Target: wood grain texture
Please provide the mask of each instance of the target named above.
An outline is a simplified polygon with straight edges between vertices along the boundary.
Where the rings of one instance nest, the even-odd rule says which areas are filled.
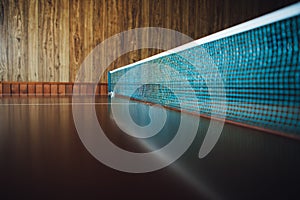
[[[148,19],[152,16],[152,12],[150,16],[150,1],[143,1],[140,8],[141,10],[141,24],[139,24],[139,27],[149,27],[150,25],[150,20]],[[142,45],[147,47],[149,38],[149,34],[148,32],[144,32],[142,36],[143,40],[142,41]],[[138,59],[143,59],[149,57],[149,48],[143,48],[145,49],[141,49],[141,57]]]
[[[238,1],[234,0],[127,0],[51,0],[44,1],[33,0],[0,0],[0,81],[74,82],[79,69],[87,55],[99,44],[114,35],[132,29],[143,27],[160,27],[175,30],[197,39],[221,30],[254,18],[298,1],[296,0],[242,0]],[[124,40],[130,41],[130,47],[136,47],[139,43],[157,46],[162,43],[166,44],[167,49],[173,47],[177,41],[170,41],[170,37],[166,36],[150,37],[148,32],[144,32],[141,37],[133,34],[127,38],[105,47],[104,53],[87,60],[81,80],[85,82],[95,81],[101,77],[93,77],[95,73],[110,63],[109,69],[114,69],[161,52],[159,49],[144,49],[134,51],[122,56],[111,63],[106,62],[111,58],[121,53],[118,47],[126,48]],[[106,70],[101,78],[100,82],[107,83]]]
[[[84,46],[83,41],[83,30],[81,26],[83,25],[81,21],[83,13],[81,11],[81,1],[79,0],[70,0],[70,16],[72,16],[70,19],[70,38],[69,36],[70,42],[70,77],[72,81],[75,81],[77,72],[78,72],[81,63],[83,59],[82,53],[83,51]]]
[[[165,12],[164,1],[160,0],[152,0],[154,1],[150,1],[150,3],[149,8],[151,13],[151,17],[149,17],[149,26],[152,27],[161,27],[165,28],[163,24],[164,16]],[[160,41],[161,43],[161,38],[157,37],[158,38],[150,37],[148,43],[149,41],[149,46],[159,46]],[[149,53],[150,55],[154,55],[159,53],[163,51],[161,50],[151,48],[153,49],[149,49]]]
[[[123,11],[119,9],[118,5],[118,1],[107,1],[106,4],[106,10],[107,8],[106,15],[106,23],[105,34],[105,38],[108,38],[115,35],[115,34],[119,33],[120,28],[118,23],[120,19],[119,18],[124,15],[123,14],[119,12]],[[116,42],[109,42],[111,43],[107,43],[106,47],[107,51],[105,52],[104,59],[106,59],[105,64],[106,66],[109,65],[109,70],[117,68],[115,62],[110,63],[109,61],[112,60],[117,53]],[[103,81],[107,81],[106,76],[105,76],[103,80]]]
[[[9,22],[8,23],[8,67],[9,81],[25,81],[28,77],[26,72],[27,64],[26,66],[27,54],[24,53],[27,51],[26,46],[27,38],[26,29],[28,22],[26,19],[26,15],[27,11],[26,7],[27,3],[23,1],[9,1],[8,18]]]
[[[83,25],[84,23],[83,30],[83,39],[84,43],[83,54],[83,60],[84,62],[82,66],[85,70],[84,71],[84,82],[92,82],[93,80],[93,61],[92,57],[88,56],[90,54],[94,47],[93,38],[93,13],[94,9],[93,8],[94,4],[92,0],[88,0],[84,1],[81,2],[83,2],[83,6],[82,7],[86,10],[88,10],[88,12],[83,11],[84,15],[85,14],[83,18],[84,18]]]
[[[8,35],[7,31],[8,27],[8,9],[9,7],[8,0],[1,0],[0,3],[0,47],[0,81],[5,81],[9,80],[8,73],[8,50],[7,52],[8,46]]]
[[[82,1],[74,0],[70,0],[70,16],[73,16],[70,19],[70,77],[71,81],[75,81],[79,71],[80,67],[83,67],[82,73],[77,78],[77,80],[88,82],[92,82],[93,68],[93,60],[92,58],[85,60],[88,55],[93,49],[97,45],[94,45],[93,32],[94,31],[93,27],[94,5],[95,7],[94,1],[90,0]]]
[[[54,53],[54,14],[55,8],[54,1],[50,0],[51,1],[39,1],[39,66],[40,64],[39,70],[39,74],[41,74],[41,79],[48,82],[53,81],[55,81],[54,72],[54,64],[55,60]]]
[[[97,55],[93,56],[93,70],[97,75],[99,71],[105,71],[106,59],[105,54],[104,56],[105,48],[100,48],[101,46],[101,41],[102,43],[105,39],[105,31],[102,30],[106,30],[106,21],[107,17],[106,15],[107,9],[106,11],[107,5],[107,1],[103,0],[98,0],[100,1],[94,1],[93,22],[93,37],[94,41],[93,42],[96,47],[100,49],[99,52],[100,55]],[[100,79],[101,82],[106,82],[105,77],[107,76],[102,76],[104,77],[93,77],[98,80]],[[103,73],[106,74],[106,72]],[[92,80],[95,81],[97,80]]]
[[[55,21],[54,30],[55,35],[54,40],[54,55],[55,53],[54,62],[54,68],[55,74],[54,72],[55,78],[53,79],[57,82],[65,82],[69,81],[69,45],[70,47],[69,40],[69,0],[60,0],[56,2],[55,3],[55,8],[54,23]]]
[[[28,19],[28,44],[27,48],[28,58],[28,64],[27,62],[28,68],[28,81],[42,81],[39,76],[39,58],[38,60],[39,52],[38,43],[39,33],[38,29],[39,23],[38,8],[38,0],[33,0],[28,2],[28,14],[29,12]]]

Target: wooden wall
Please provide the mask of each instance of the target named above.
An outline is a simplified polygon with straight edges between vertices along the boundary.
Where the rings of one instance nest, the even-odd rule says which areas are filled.
[[[37,82],[70,82],[74,81],[76,74],[83,60],[96,45],[115,34],[138,27],[162,27],[177,30],[196,39],[272,11],[296,1],[292,0],[218,0],[0,0],[0,81]],[[160,52],[160,50],[144,49],[139,51],[132,52],[123,56],[112,64],[110,68],[116,68],[133,62]],[[92,70],[85,73],[87,77],[92,76]],[[106,81],[105,76],[102,81]]]

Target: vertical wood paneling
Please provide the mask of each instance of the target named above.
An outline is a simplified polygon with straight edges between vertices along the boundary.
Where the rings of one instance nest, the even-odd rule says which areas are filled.
[[[163,17],[163,15],[165,12],[165,7],[163,6],[164,1],[160,0],[152,0],[154,1],[150,1],[150,7],[151,16],[149,20],[150,26],[151,27],[163,27],[163,23],[162,23],[164,15]],[[161,40],[161,38],[154,38],[153,36],[149,38],[150,47],[151,46],[157,46],[158,44]],[[149,49],[149,53],[150,55],[154,55],[160,52],[161,52],[161,50],[155,49]]]
[[[198,6],[196,2],[194,2],[190,1],[189,4],[189,9],[188,13],[189,13],[187,17],[188,18],[187,25],[188,29],[186,33],[184,34],[186,34],[191,37],[191,38],[196,39],[196,33],[195,35],[196,26],[195,21],[196,21],[198,24],[200,20],[197,17],[197,13],[200,12],[196,9],[199,9],[199,4]],[[198,20],[192,20],[193,18],[197,19]]]
[[[39,36],[38,25],[38,18],[39,20],[38,11],[38,0],[33,0],[28,2],[28,28],[27,32],[28,36],[28,44],[27,48],[28,58],[28,81],[37,81],[42,80],[39,76],[39,62],[38,55],[39,57],[38,51],[39,53],[38,43],[39,39],[38,34]]]
[[[8,0],[1,0],[0,3],[0,81],[5,81],[9,80],[8,75],[8,59],[7,61],[8,55],[8,50],[7,52],[8,46],[8,39],[7,35],[8,23],[8,13],[9,7]]]
[[[215,19],[217,17],[216,15],[215,8],[211,8],[209,13],[204,11],[209,9],[208,8],[215,2],[206,1],[204,1],[196,7],[196,18],[199,18],[199,24],[196,24],[195,31],[195,37],[199,37],[199,35],[203,35],[204,36],[209,35],[214,28],[216,31],[215,22],[216,24]],[[221,2],[216,2],[219,3],[223,3]]]
[[[118,2],[116,1],[107,1],[106,6],[107,11],[106,14],[107,18],[106,19],[106,25],[105,38],[108,38],[118,33],[119,28],[118,19],[119,16],[118,11]],[[108,62],[113,59],[113,57],[117,54],[116,47],[117,43],[113,42],[110,43],[106,45],[109,45],[105,47],[107,48],[107,51],[105,57],[107,65],[108,64],[110,64],[110,69],[114,69],[115,67],[115,62],[114,62],[111,64]],[[106,77],[102,80],[106,81]]]
[[[132,8],[130,2],[131,1],[125,1],[127,2],[123,2],[123,7],[121,11],[122,12],[123,20],[123,29],[129,30],[133,28],[131,28],[132,23],[130,18],[130,14],[128,13],[132,12]],[[126,53],[126,54],[119,58],[118,60],[120,60],[121,59],[123,63],[121,64],[126,65],[130,63],[130,53]],[[122,48],[125,49],[127,48],[128,41],[129,39],[128,37],[124,37],[123,39],[123,43]]]
[[[82,37],[80,19],[81,18],[80,11],[80,0],[70,0],[70,17],[71,15],[70,19],[70,69],[70,77],[71,81],[75,81],[76,76],[78,69],[79,71],[79,66],[82,59],[81,57],[82,53],[83,46],[82,43]]]
[[[172,0],[171,5],[170,3],[171,10],[167,10],[171,13],[171,26],[170,28],[176,31],[180,31],[180,25],[181,25],[180,23],[183,16],[182,16],[180,12],[182,9],[181,5],[180,4],[180,0]]]
[[[85,63],[84,67],[85,71],[84,77],[84,81],[89,82],[93,81],[92,80],[93,72],[93,61],[92,57],[87,57],[89,53],[90,54],[94,47],[93,38],[93,11],[94,11],[93,7],[94,5],[92,0],[85,0],[87,1],[82,1],[83,5],[82,6],[84,9],[81,11],[84,13],[83,20],[84,18],[83,23],[81,27],[83,28],[83,41],[84,46],[83,51],[83,55],[82,53],[83,58],[82,63],[85,59]],[[88,12],[84,11],[88,10]]]
[[[223,1],[219,0],[101,0],[49,0],[45,1],[33,0],[0,0],[0,81],[30,81],[53,82],[73,82],[81,64],[94,47],[109,37],[127,30],[142,27],[161,27],[176,30],[196,39],[272,11],[296,1],[297,0],[273,0],[272,2],[265,0],[242,0],[238,1],[232,0]],[[96,56],[86,62],[87,68],[81,80],[90,81],[94,73],[107,64],[108,59],[118,54],[117,46],[125,47],[121,40],[110,46],[106,46],[106,50],[111,50],[111,54],[104,54]],[[124,55],[111,64],[110,69],[117,68],[161,52],[163,50],[153,49],[142,49]],[[171,48],[178,41],[169,41],[171,37],[156,37],[151,39],[146,31],[139,40],[139,42],[157,45],[162,42],[167,42],[167,48]],[[133,34],[126,40],[133,41],[138,36]],[[106,82],[106,73],[100,82]],[[138,43],[131,42],[132,48]]]
[[[177,11],[178,13],[179,11],[179,7],[178,9],[176,5],[178,0],[172,1],[174,0],[168,0],[164,1],[165,5],[162,8],[162,27],[173,30],[178,31],[172,27],[176,27],[173,25],[177,23],[175,22],[181,19],[180,18],[174,19],[173,18]],[[166,35],[164,34],[161,39],[160,42],[162,42],[163,45],[166,50],[171,49],[172,43],[174,43],[177,41],[172,41],[172,35]],[[163,51],[162,49],[161,51]]]
[[[26,63],[27,55],[25,53],[27,49],[25,49],[25,44],[27,40],[25,32],[27,23],[26,17],[24,12],[26,3],[27,2],[15,0],[17,1],[9,1],[9,12],[8,17],[9,21],[8,26],[8,66],[9,80],[14,81],[23,81],[27,80],[27,73],[25,68],[27,67]]]
[[[140,24],[139,25],[141,15],[140,13],[141,11],[139,5],[142,4],[138,1],[130,0],[128,1],[127,2],[127,16],[128,22],[127,27],[128,25],[128,30],[136,28],[138,28]],[[139,52],[138,50],[127,54],[128,56],[128,63],[132,63],[137,61],[140,59]],[[130,48],[134,49],[137,45],[137,35],[133,34],[130,34],[126,39],[129,41],[133,41],[128,43],[130,43]]]
[[[93,33],[93,5],[94,7],[93,1],[89,0],[84,1],[74,0],[70,0],[70,15],[72,16],[71,20],[70,29],[70,46],[71,44],[70,51],[70,70],[71,74],[70,75],[71,81],[74,81],[82,63],[86,57],[90,53],[94,46]],[[93,67],[92,66],[93,60],[91,59],[86,61],[86,66],[84,67],[89,69],[88,70],[84,70],[84,74],[80,74],[83,76],[79,80],[90,81],[92,76],[93,70],[92,72]]]
[[[106,29],[106,1],[104,0],[100,0],[98,1],[94,1],[93,21],[93,43],[96,47],[98,45],[105,40],[105,33],[106,32],[102,31]],[[104,68],[105,62],[105,55],[101,52],[105,52],[104,51],[103,47],[102,49],[100,53],[102,54],[93,56],[93,71],[95,71],[95,73],[103,68]],[[104,82],[107,80],[104,80],[101,76],[102,79],[100,81]],[[100,77],[94,77],[98,80]]]
[[[122,32],[123,31],[128,30],[125,28],[126,22],[126,16],[123,11],[126,1],[116,1],[116,13],[113,13],[117,16],[116,19],[116,24],[115,34],[118,34]],[[116,41],[114,49],[115,49],[114,56],[117,57],[117,55],[120,55],[122,47],[123,47],[122,43],[123,43],[122,39]],[[114,59],[114,64],[113,68],[115,68],[118,66],[124,66],[125,64],[126,63],[122,60],[124,59],[116,59],[115,61]],[[116,14],[117,13],[119,14]],[[106,77],[105,78],[106,80]]]
[[[39,1],[39,74],[41,75],[41,79],[39,80],[43,80],[48,82],[55,81],[54,72],[55,71],[54,66],[55,61],[54,48],[54,19],[53,21],[55,14],[55,1],[50,0],[48,1]]]
[[[189,27],[189,23],[190,19],[189,20],[190,10],[190,6],[191,6],[194,4],[190,1],[185,1],[187,2],[182,5],[180,3],[181,7],[181,23],[180,28],[181,26],[181,32],[184,34],[189,35],[189,30],[190,28],[193,29],[193,27]]]
[[[69,80],[69,45],[70,47],[69,40],[69,1],[67,0],[59,0],[55,2],[55,18],[54,31],[55,35],[54,40],[54,50],[55,56],[54,61],[55,81],[60,82],[68,82]]]
[[[149,27],[150,23],[149,19],[151,15],[150,14],[150,4],[148,0],[147,1],[143,1],[143,3],[141,3],[141,24],[138,25],[141,27]],[[141,55],[140,59],[143,59],[149,57],[149,49],[147,48],[145,48],[141,50]],[[142,38],[144,39],[142,40],[143,46],[147,46],[149,38],[149,34],[148,32],[144,32]]]

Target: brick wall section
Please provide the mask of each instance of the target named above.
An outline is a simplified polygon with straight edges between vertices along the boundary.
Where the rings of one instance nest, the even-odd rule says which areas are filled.
[[[50,96],[51,89],[50,84],[46,83],[47,84],[43,84],[43,95],[46,96]]]
[[[60,84],[59,86],[58,84],[58,93],[61,97],[62,96],[66,95],[66,85],[64,85]]]
[[[34,84],[28,84],[27,87],[28,87],[27,91],[29,96],[34,96],[36,93],[36,85]]]
[[[7,95],[11,96],[12,93],[11,88],[11,84],[5,83],[3,83],[2,86],[3,96],[7,96]]]
[[[66,91],[66,95],[72,95],[73,91],[73,84],[67,84],[65,87]]]
[[[16,82],[0,82],[0,97],[5,96],[70,96],[74,94],[84,96],[93,95],[94,92],[96,96],[103,95],[107,95],[108,88],[106,84],[102,84],[95,85],[87,83],[81,83],[83,84],[76,83],[76,84],[68,82],[66,83],[59,83],[43,82],[45,83],[37,82],[20,82],[22,83]]]
[[[38,96],[42,96],[43,94],[43,84],[36,84],[35,91],[35,95]]]
[[[51,96],[57,96],[58,94],[58,85],[56,84],[52,84],[50,88],[51,90]]]
[[[73,84],[73,95],[80,95],[80,85],[75,84],[74,86]]]
[[[19,92],[20,90],[20,96],[27,96],[28,92],[28,85],[24,83],[25,84],[21,83],[23,84],[20,84],[19,88],[20,88]]]
[[[19,88],[19,84],[17,84],[13,83],[12,85],[11,83],[11,89],[12,95],[19,95],[20,91]]]
[[[91,95],[95,92],[94,89],[94,85],[88,84],[86,89],[86,93],[87,95]]]

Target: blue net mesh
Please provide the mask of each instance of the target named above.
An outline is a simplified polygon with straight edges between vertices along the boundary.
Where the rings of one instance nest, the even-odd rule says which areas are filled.
[[[300,135],[300,35],[300,15],[293,17],[224,38],[186,49],[176,53],[164,56],[130,67],[109,72],[109,91],[121,95],[140,100],[182,109],[192,112],[200,110],[200,114],[211,115],[211,113],[218,114],[218,111],[222,110],[222,106],[226,105],[226,119],[250,125],[287,133]],[[144,78],[153,77],[163,74],[164,80],[159,79],[154,83],[145,83]],[[219,82],[210,70],[216,68],[221,78],[222,85],[218,85]],[[181,77],[189,82],[191,89],[182,87]],[[224,88],[225,96],[218,96],[220,87]],[[130,76],[118,83],[121,77],[128,72]],[[182,96],[185,101],[183,109],[180,100]],[[144,64],[151,64],[152,68],[146,69]],[[174,71],[168,70],[165,66],[171,67]],[[135,68],[134,74],[129,72]],[[122,86],[115,88],[117,83]],[[211,80],[214,84],[208,85]],[[215,100],[211,101],[213,95]]]

